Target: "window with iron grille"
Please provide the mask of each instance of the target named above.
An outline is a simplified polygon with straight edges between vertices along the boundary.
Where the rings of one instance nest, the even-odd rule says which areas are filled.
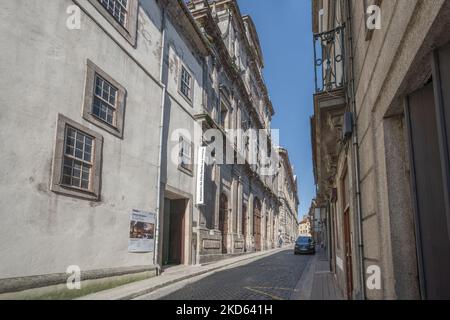
[[[128,5],[128,0],[98,0],[109,13],[124,27],[125,27],[127,23]]]
[[[60,194],[91,200],[99,200],[100,196],[100,182],[101,158],[103,142],[103,138],[100,134],[60,114],[59,113],[58,118],[56,141],[52,169],[51,190]]]
[[[191,101],[192,99],[192,76],[184,66],[182,66],[181,71],[180,91],[185,97]]]

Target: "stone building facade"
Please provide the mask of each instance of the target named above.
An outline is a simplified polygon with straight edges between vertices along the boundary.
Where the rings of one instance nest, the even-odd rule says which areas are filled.
[[[293,172],[293,168],[290,162],[288,152],[285,148],[278,148],[278,152],[280,157],[280,170],[278,174],[278,196],[281,202],[281,207],[280,205],[278,224],[279,236],[284,244],[287,244],[295,242],[298,232],[298,208],[299,202],[297,190],[297,179]]]
[[[448,100],[450,1],[409,1],[312,0],[313,28],[315,45],[316,91],[314,98],[314,115],[312,119],[312,138],[314,158],[314,172],[317,185],[317,196],[314,207],[325,212],[325,220],[329,239],[327,248],[333,270],[340,287],[350,299],[441,299],[450,297],[450,240],[448,236],[450,230],[448,132],[450,107]]]
[[[94,0],[30,1],[21,0],[1,2],[0,72],[1,89],[2,167],[0,172],[1,236],[0,297],[41,297],[43,292],[35,289],[51,285],[64,292],[68,266],[80,267],[82,280],[91,280],[85,289],[94,290],[101,283],[127,282],[155,275],[167,265],[203,263],[232,255],[275,248],[280,201],[278,194],[278,174],[261,175],[260,153],[255,164],[248,161],[249,149],[236,150],[237,141],[231,141],[226,134],[229,129],[261,129],[268,133],[267,146],[268,153],[277,154],[270,136],[270,123],[274,112],[262,75],[263,57],[255,27],[250,17],[241,15],[236,1],[194,1],[189,3],[179,0]],[[133,210],[154,213],[154,224],[150,236],[154,242],[152,250],[133,252],[129,250],[130,216]],[[211,128],[217,129],[238,158],[245,159],[239,164],[221,164],[217,150],[209,148],[205,158],[212,160],[202,167],[197,164],[201,149],[212,142],[202,134]],[[199,182],[204,186],[204,200],[198,202]],[[248,137],[241,136],[241,145],[247,145]]]
[[[299,222],[298,230],[298,234],[301,236],[301,235],[306,236],[311,236],[311,225],[309,216],[305,216],[302,221]]]
[[[243,135],[231,141],[226,132],[238,129],[245,131],[250,129],[268,131],[268,141],[257,141],[258,146],[267,144],[269,152],[276,152],[270,136],[270,125],[274,110],[262,74],[264,63],[262,52],[255,26],[250,16],[242,16],[236,1],[196,1],[188,2],[188,7],[208,41],[212,52],[205,60],[204,73],[207,78],[204,91],[203,112],[196,116],[197,122],[204,132],[212,128],[223,132],[222,138],[235,154],[235,158],[241,158],[241,163],[220,165],[217,156],[212,156],[212,163],[205,167],[205,187],[209,191],[204,205],[198,207],[199,215],[197,234],[200,261],[209,261],[230,255],[275,248],[277,234],[276,223],[279,212],[280,200],[277,193],[278,179],[277,174],[267,175],[259,174],[262,165],[259,160],[255,163],[249,162],[248,137]],[[203,146],[209,146],[209,141],[203,141]],[[238,144],[244,148],[238,149]]]

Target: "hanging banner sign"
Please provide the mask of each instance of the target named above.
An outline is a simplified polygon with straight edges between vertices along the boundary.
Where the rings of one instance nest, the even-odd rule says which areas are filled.
[[[199,149],[197,167],[197,180],[196,205],[204,205],[204,192],[205,170],[205,163],[206,151],[206,147],[200,147]]]

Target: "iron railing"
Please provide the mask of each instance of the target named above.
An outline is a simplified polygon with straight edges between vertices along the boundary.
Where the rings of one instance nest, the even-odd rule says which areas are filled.
[[[329,91],[343,87],[344,83],[344,66],[345,58],[344,35],[345,28],[343,25],[332,30],[317,34],[314,34],[314,54],[315,76],[316,93]]]

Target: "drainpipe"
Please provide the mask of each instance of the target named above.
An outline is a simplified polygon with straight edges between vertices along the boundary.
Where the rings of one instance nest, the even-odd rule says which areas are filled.
[[[356,115],[357,113],[355,97],[354,78],[355,80],[354,71],[353,42],[352,29],[351,0],[347,0],[347,30],[348,36],[347,36],[349,47],[349,59],[350,61],[349,66],[351,79],[349,80],[348,93],[347,98],[350,98],[350,104],[354,118],[353,125],[352,143],[354,155],[355,163],[354,167],[356,184],[355,187],[355,192],[357,203],[356,202],[357,208],[356,212],[357,216],[358,238],[359,269],[360,286],[361,296],[362,301],[366,298],[365,285],[364,249],[363,238],[362,211],[360,185],[360,170],[359,147],[357,126]]]
[[[159,230],[160,232],[159,224],[160,220],[161,196],[161,180],[162,158],[163,135],[165,112],[166,86],[163,79],[164,63],[165,52],[166,34],[166,12],[165,8],[162,8],[162,20],[161,24],[162,32],[161,48],[160,69],[160,78],[159,80],[162,87],[162,92],[160,112],[159,139],[158,152],[159,154],[157,170],[157,187],[156,200],[155,233],[155,247],[154,258],[155,264],[157,268],[157,276],[161,273],[162,266],[158,263],[159,249]]]

